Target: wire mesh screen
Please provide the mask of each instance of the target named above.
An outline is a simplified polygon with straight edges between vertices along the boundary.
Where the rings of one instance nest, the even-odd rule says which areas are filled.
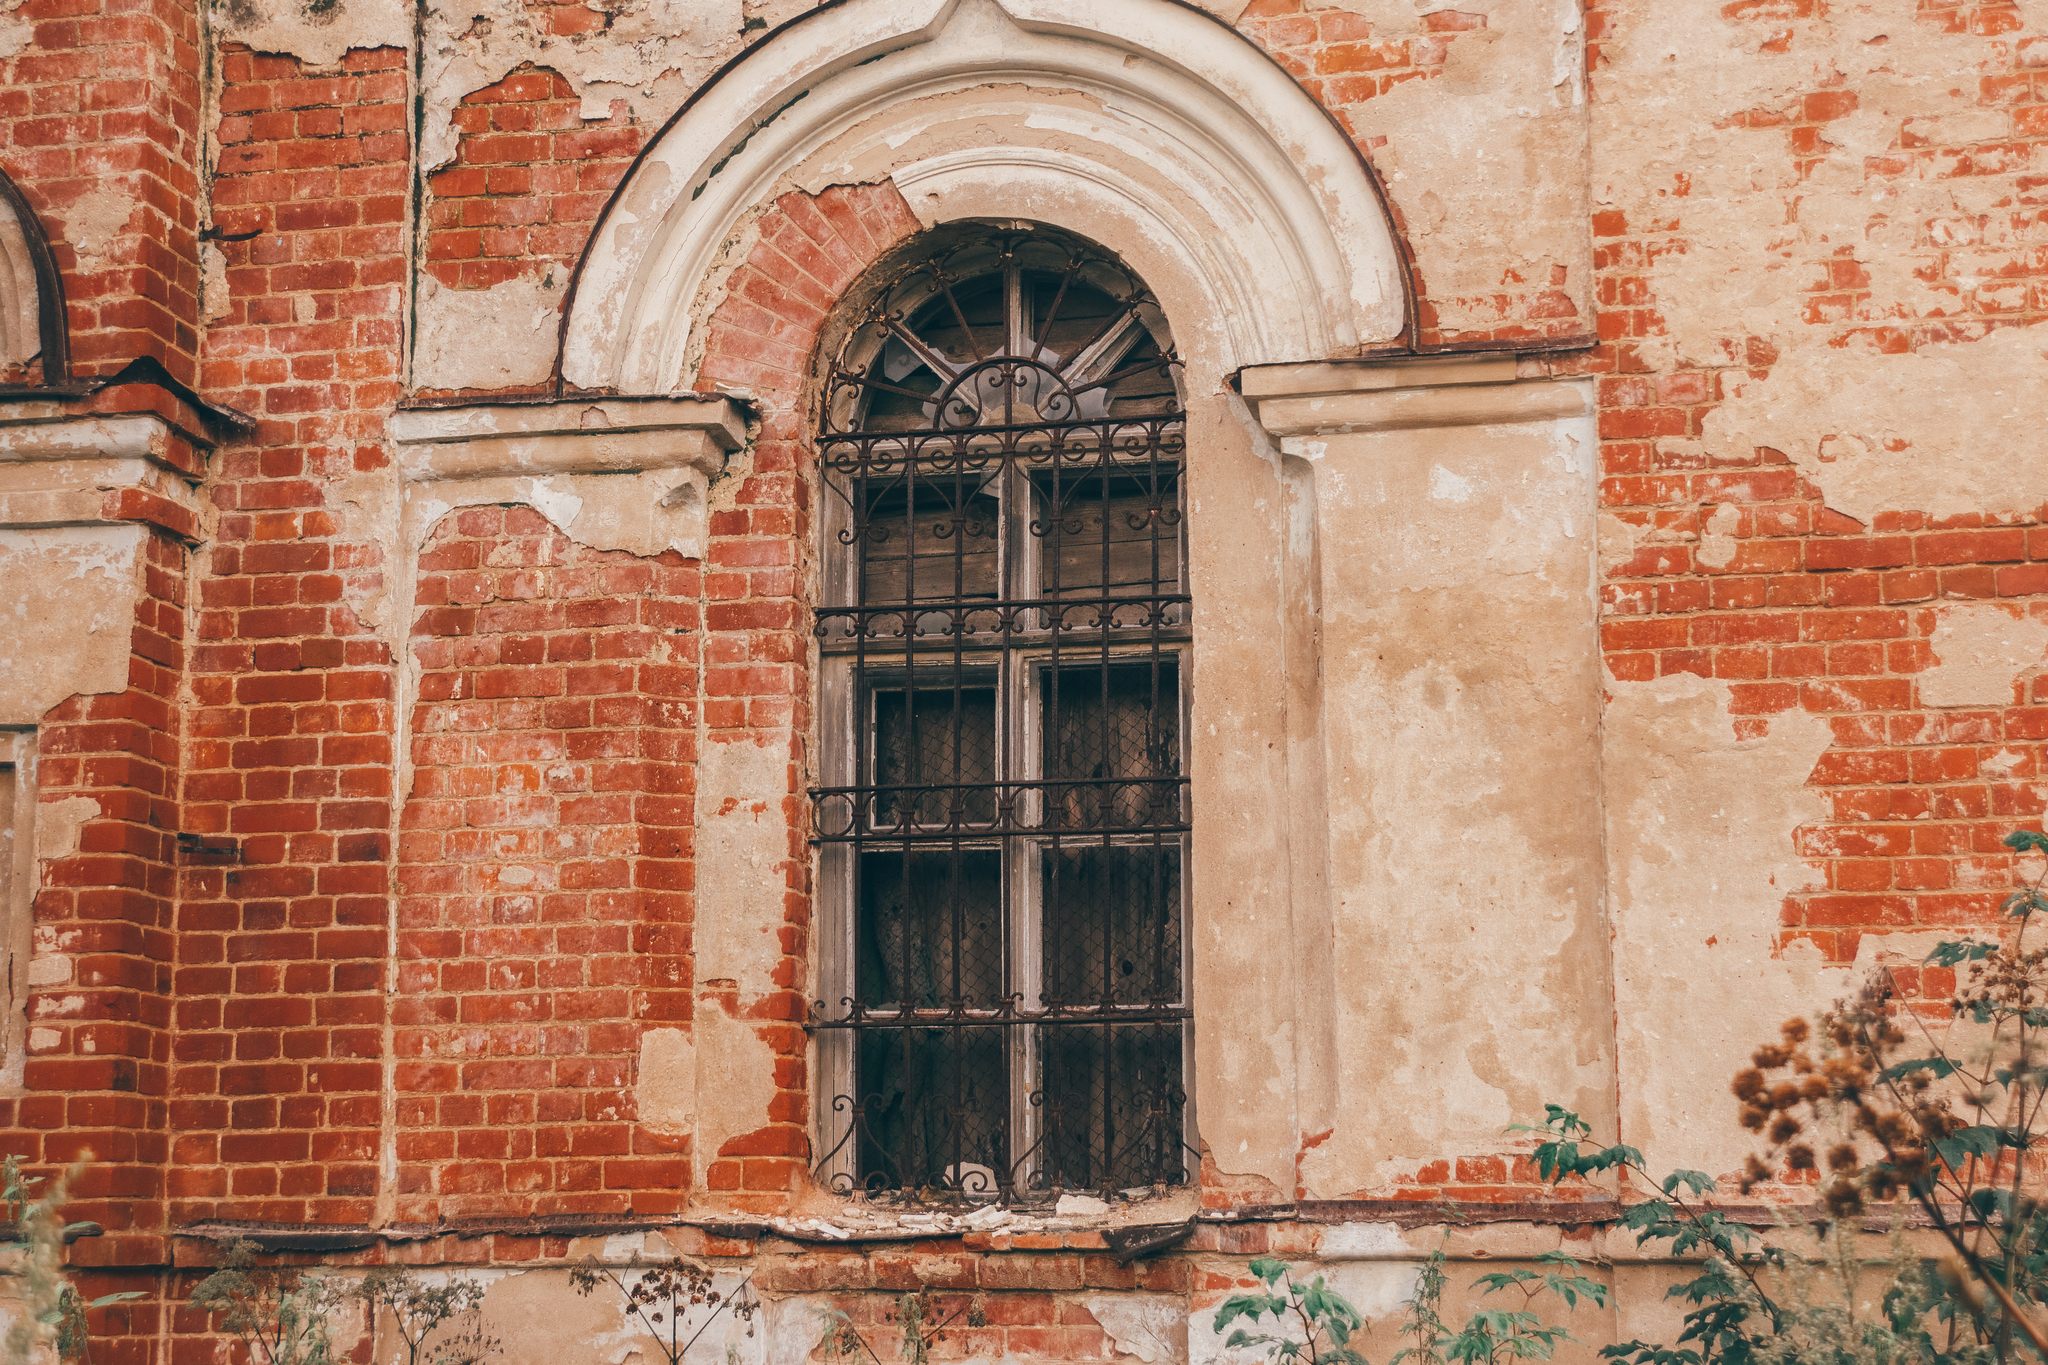
[[[986,234],[918,260],[878,295],[832,371],[820,448],[835,597],[817,612],[821,648],[846,682],[838,715],[852,781],[814,789],[816,839],[843,850],[828,890],[846,909],[850,993],[814,1010],[813,1029],[850,1032],[819,1171],[834,1183],[1009,1199],[1032,1191],[1180,1183],[1190,1178],[1184,1073],[1188,1023],[1182,931],[1187,800],[1182,740],[1190,602],[1184,585],[1184,423],[1164,321],[1144,287],[1111,257],[1062,234],[1036,230]]]
[[[964,686],[957,688],[877,689],[874,694],[873,763],[880,793],[874,809],[879,828],[945,823],[981,825],[993,821],[996,795],[996,694],[993,687]]]

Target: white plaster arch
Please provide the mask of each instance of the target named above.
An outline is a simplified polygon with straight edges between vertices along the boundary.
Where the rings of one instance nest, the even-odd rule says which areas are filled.
[[[17,210],[5,195],[0,195],[0,368],[25,364],[42,351],[40,293],[28,236]]]
[[[574,386],[656,394],[686,386],[697,306],[752,218],[784,190],[893,178],[926,223],[978,216],[1028,217],[1081,231],[1126,255],[1159,288],[1158,270],[1201,284],[1217,368],[1344,356],[1399,337],[1405,322],[1400,253],[1377,191],[1351,143],[1299,86],[1248,42],[1174,0],[844,0],[766,39],[707,88],[646,150],[591,242],[564,331],[562,378]],[[992,127],[960,113],[1008,105]],[[1105,220],[1127,230],[1104,235]]]

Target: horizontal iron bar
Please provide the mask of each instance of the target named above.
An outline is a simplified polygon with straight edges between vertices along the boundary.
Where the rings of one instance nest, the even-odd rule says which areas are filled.
[[[929,844],[944,845],[956,840],[971,845],[1006,838],[1027,838],[1042,842],[1062,841],[1067,848],[1080,848],[1098,843],[1104,839],[1192,833],[1191,823],[1134,826],[1117,826],[1096,828],[1028,826],[997,827],[981,825],[946,828],[935,827],[904,832],[897,831],[812,835],[809,842],[820,845],[865,845],[885,852],[892,846]]]
[[[1190,594],[1155,594],[1081,597],[1051,597],[1001,600],[971,599],[921,598],[910,602],[893,602],[815,608],[815,614],[822,619],[914,612],[926,615],[954,611],[983,612],[987,611],[1062,610],[1091,606],[1106,607],[1170,605],[1191,603]]]
[[[1120,789],[1143,786],[1190,785],[1192,779],[1183,775],[1134,775],[1122,777],[1017,780],[976,783],[922,783],[884,786],[868,784],[810,788],[808,793],[814,798],[901,794],[920,795],[938,792],[980,792],[1091,789]]]
[[[1132,414],[1119,417],[1079,418],[1031,423],[980,423],[950,427],[932,427],[887,431],[821,431],[815,439],[821,450],[845,446],[872,449],[878,447],[941,444],[954,448],[1019,436],[1076,434],[1094,437],[1105,433],[1112,444],[1121,436],[1157,437],[1184,434],[1186,414],[1180,410],[1160,413]]]
[[[1188,1006],[1113,1006],[1083,1006],[1054,1011],[1008,1012],[997,1010],[913,1010],[906,1014],[898,1012],[870,1013],[834,1020],[811,1019],[804,1027],[813,1030],[841,1030],[938,1028],[942,1029],[1081,1026],[1100,1027],[1110,1025],[1188,1021],[1194,1016]]]
[[[1053,636],[1060,640],[1060,669],[1080,671],[1099,667],[1098,642],[1106,639],[1114,650],[1110,666],[1141,666],[1151,661],[1150,647],[1157,646],[1163,659],[1170,656],[1193,638],[1188,625],[1089,623],[1053,631],[980,629],[920,635],[872,632],[857,637],[849,633],[819,640],[820,653],[849,660],[863,655],[870,674],[898,666],[906,655],[944,660],[958,654],[967,667],[987,667],[1004,654],[1050,667]]]

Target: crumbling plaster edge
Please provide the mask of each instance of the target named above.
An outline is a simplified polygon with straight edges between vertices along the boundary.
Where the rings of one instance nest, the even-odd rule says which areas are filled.
[[[151,413],[120,415],[51,415],[39,413],[0,418],[0,466],[70,460],[146,460],[187,481],[194,477],[167,458],[166,446],[177,434],[161,416]]]
[[[597,400],[567,400],[557,403],[400,410],[392,417],[391,434],[402,481],[395,525],[390,528],[398,537],[392,614],[385,627],[396,673],[394,809],[401,811],[411,795],[413,772],[410,751],[412,709],[418,698],[419,670],[409,648],[416,604],[419,555],[427,537],[446,512],[499,499],[548,511],[534,495],[558,476],[631,473],[664,468],[688,470],[708,484],[745,436],[745,414],[734,401],[722,397],[677,399],[658,404]],[[622,435],[631,436],[641,460],[622,464],[611,442]],[[667,455],[655,448],[663,435],[689,437]],[[533,463],[520,463],[517,455],[545,443],[545,454]],[[608,419],[602,428],[581,426],[591,412]],[[487,458],[475,458],[478,445],[491,450]],[[623,419],[616,428],[608,420],[615,413]]]
[[[410,647],[415,616],[420,553],[428,536],[446,514],[462,506],[517,502],[549,515],[537,495],[559,478],[676,471],[695,487],[701,547],[708,531],[708,488],[734,450],[745,447],[749,415],[743,404],[727,397],[692,395],[656,400],[582,398],[552,402],[399,409],[391,417],[390,436],[400,479],[395,516],[385,532],[396,539],[392,611],[382,630],[393,661],[393,778],[391,810],[394,861],[414,783],[413,712],[419,698],[421,669]],[[390,1118],[396,1106],[395,1060],[387,1041],[381,1096],[379,1218],[387,1220],[397,1161]],[[397,919],[392,916],[387,937],[387,995],[397,991]]]
[[[526,1236],[568,1237],[566,1254],[514,1262],[503,1270],[568,1270],[594,1257],[605,1264],[624,1264],[646,1252],[647,1238],[668,1242],[668,1234],[699,1231],[749,1249],[694,1253],[691,1258],[722,1265],[764,1257],[816,1254],[884,1255],[908,1245],[960,1244],[951,1254],[1038,1256],[1043,1251],[982,1244],[988,1235],[926,1229],[873,1237],[838,1238],[798,1231],[785,1219],[763,1220],[753,1215],[691,1213],[556,1229],[548,1219],[478,1219],[474,1225],[381,1223],[348,1225],[269,1223],[206,1220],[169,1229],[167,1241],[194,1246],[247,1237],[274,1254],[384,1253],[399,1245]],[[1595,1219],[1513,1218],[1474,1224],[1445,1219],[1427,1222],[1356,1220],[1318,1224],[1314,1247],[1295,1256],[1316,1266],[1355,1263],[1420,1264],[1439,1252],[1450,1263],[1533,1262],[1546,1253],[1565,1250],[1583,1265],[1603,1268],[1698,1265],[1704,1253],[1675,1254],[1643,1243],[1619,1221],[1629,1205],[1611,1205]],[[1755,1229],[1766,1239],[1796,1252],[1796,1244],[1782,1241],[1787,1235],[1808,1236],[1815,1208],[1743,1203],[1721,1206],[1737,1224]],[[1236,1268],[1258,1253],[1178,1243],[1134,1259],[1178,1259],[1200,1266]],[[1085,1218],[1056,1220],[1069,1252],[1111,1256],[1113,1248],[1093,1246],[1081,1239],[1123,1226],[1111,1220]],[[1295,1221],[1284,1216],[1242,1219],[1198,1217],[1188,1220],[1198,1227],[1256,1225],[1268,1228]],[[1879,1213],[1853,1229],[1859,1239],[1892,1238],[1891,1218]],[[1937,1232],[1915,1210],[1903,1231],[1908,1240],[1936,1244]],[[343,1262],[336,1269],[368,1268],[368,1262]],[[450,1262],[474,1264],[458,1254]]]
[[[174,449],[189,442],[201,461],[212,447],[154,412],[106,415],[65,413],[54,405],[34,404],[0,409],[0,529],[25,530],[77,526],[143,524],[191,546],[211,538],[216,510],[199,492],[201,476],[174,458]]]

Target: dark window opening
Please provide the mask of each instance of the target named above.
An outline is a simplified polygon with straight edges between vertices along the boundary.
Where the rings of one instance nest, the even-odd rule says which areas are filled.
[[[841,995],[813,1012],[830,1090],[820,1174],[839,1188],[897,1189],[978,1198],[1186,1183],[1193,1175],[1187,1125],[1188,1007],[1183,930],[1188,823],[1184,734],[1190,618],[1185,572],[1184,422],[1164,319],[1138,279],[1102,251],[1048,229],[988,233],[917,259],[876,295],[831,372],[819,456],[826,492],[827,604],[817,612],[829,784],[813,790],[823,893],[838,908]]]

